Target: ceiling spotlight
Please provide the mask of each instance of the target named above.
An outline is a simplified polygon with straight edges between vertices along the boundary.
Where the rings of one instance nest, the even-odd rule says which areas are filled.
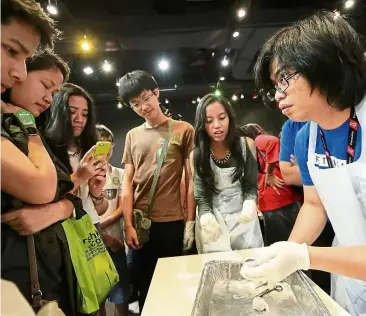
[[[233,102],[234,101],[237,101],[238,99],[238,97],[234,94],[232,97]]]
[[[242,8],[239,8],[237,12],[237,16],[240,18],[242,18],[246,15],[246,11]]]
[[[215,55],[215,52],[212,52],[212,57],[216,56]]]
[[[92,67],[88,66],[83,69],[83,70],[85,74],[89,75],[93,73],[94,72]]]
[[[227,56],[225,56],[222,61],[221,63],[223,67],[227,67],[229,64],[229,60],[225,57]]]
[[[200,102],[201,100],[201,98],[199,96],[197,99],[197,102]]]
[[[175,83],[174,88],[177,89],[178,87],[177,83],[176,85]]]
[[[165,71],[169,69],[169,65],[170,66],[168,61],[164,59],[160,61],[158,65],[159,68],[163,71]]]
[[[243,99],[244,99],[244,94],[241,94],[240,98]]]
[[[232,36],[235,38],[236,38],[241,34],[237,31],[235,31]]]
[[[192,100],[192,104],[196,104],[196,100]]]
[[[353,7],[354,3],[354,0],[346,0],[344,5],[346,9],[351,9],[349,8]]]
[[[167,99],[165,99],[165,103],[168,104],[169,104],[169,100]]]
[[[82,40],[81,45],[82,50],[86,52],[90,50],[91,49],[91,45],[89,41],[87,40],[85,35],[84,34],[84,39]]]
[[[225,79],[225,77],[220,77],[220,81],[224,81]]]
[[[112,65],[106,60],[105,60],[102,66],[103,71],[106,72],[111,72],[112,70]]]
[[[47,6],[47,11],[52,15],[56,15],[58,14],[58,10],[56,6],[51,4],[49,1],[49,4]]]
[[[117,88],[118,87],[120,86],[120,82],[118,80],[116,83]]]
[[[123,107],[121,102],[118,102],[117,106],[119,110],[120,109]]]
[[[215,95],[217,96],[221,96],[221,91],[217,89],[215,91]]]

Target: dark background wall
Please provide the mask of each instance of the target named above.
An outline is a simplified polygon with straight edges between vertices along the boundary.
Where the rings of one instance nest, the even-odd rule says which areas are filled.
[[[98,122],[105,125],[111,129],[114,133],[116,146],[114,148],[114,152],[110,162],[117,167],[121,167],[121,163],[125,140],[126,135],[129,130],[143,123],[144,121],[134,113],[132,109],[128,108],[117,109],[116,105],[107,105],[97,104],[98,114]],[[240,126],[249,123],[256,123],[262,126],[269,133],[277,136],[281,129],[282,124],[285,122],[286,118],[280,111],[272,110],[265,108],[260,99],[245,99],[243,100],[239,100],[233,104],[236,112],[238,125]],[[179,104],[179,101],[175,102],[173,100],[169,107],[173,114],[180,113],[184,120],[194,125],[194,118],[196,107],[196,105],[191,103]]]

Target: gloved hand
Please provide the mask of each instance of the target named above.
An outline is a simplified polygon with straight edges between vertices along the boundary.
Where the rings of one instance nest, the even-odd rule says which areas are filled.
[[[201,216],[200,217],[200,221],[202,234],[202,238],[204,243],[208,243],[216,241],[219,237],[221,233],[221,231],[220,226],[215,217],[212,213],[206,213]]]
[[[252,256],[253,261],[245,262],[240,272],[245,279],[252,280],[258,282],[268,282],[268,287],[273,288],[278,283],[297,270],[308,270],[310,267],[310,259],[307,244],[300,244],[292,242],[277,242],[268,247],[261,248],[256,250],[256,255]]]
[[[255,201],[253,200],[245,200],[243,204],[242,210],[238,218],[238,222],[240,223],[244,223],[253,221],[257,215],[257,205]]]
[[[194,229],[195,225],[195,221],[187,221],[185,225],[184,235],[183,244],[183,250],[187,251],[188,250],[192,247],[194,239],[195,239],[195,233]]]

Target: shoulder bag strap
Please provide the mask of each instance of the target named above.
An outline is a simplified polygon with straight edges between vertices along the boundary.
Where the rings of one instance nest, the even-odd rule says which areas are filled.
[[[148,203],[148,217],[150,218],[153,205],[153,202],[155,194],[156,188],[159,178],[161,169],[164,162],[167,150],[172,133],[173,129],[174,122],[173,120],[169,120],[169,128],[168,135],[163,146],[160,154],[158,160],[157,166],[154,172],[154,175],[152,185],[149,193],[148,200],[147,205]]]
[[[40,289],[40,286],[38,276],[37,262],[36,255],[34,239],[34,235],[28,235],[27,238],[28,253],[30,270],[31,287],[32,303],[32,307],[36,309],[37,310],[41,307],[42,303],[41,304],[42,298],[42,293]]]

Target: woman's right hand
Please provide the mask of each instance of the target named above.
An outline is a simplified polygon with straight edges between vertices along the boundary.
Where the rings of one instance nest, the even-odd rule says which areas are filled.
[[[96,146],[93,146],[84,156],[81,160],[75,173],[77,177],[80,181],[81,183],[85,183],[88,181],[97,174],[99,173],[105,164],[101,160],[105,159],[106,155],[103,156],[93,157],[93,154],[95,150]]]
[[[200,222],[202,234],[202,238],[204,243],[208,243],[215,242],[219,237],[221,233],[221,231],[220,226],[215,217],[212,213],[206,213],[201,216],[200,217]]]

